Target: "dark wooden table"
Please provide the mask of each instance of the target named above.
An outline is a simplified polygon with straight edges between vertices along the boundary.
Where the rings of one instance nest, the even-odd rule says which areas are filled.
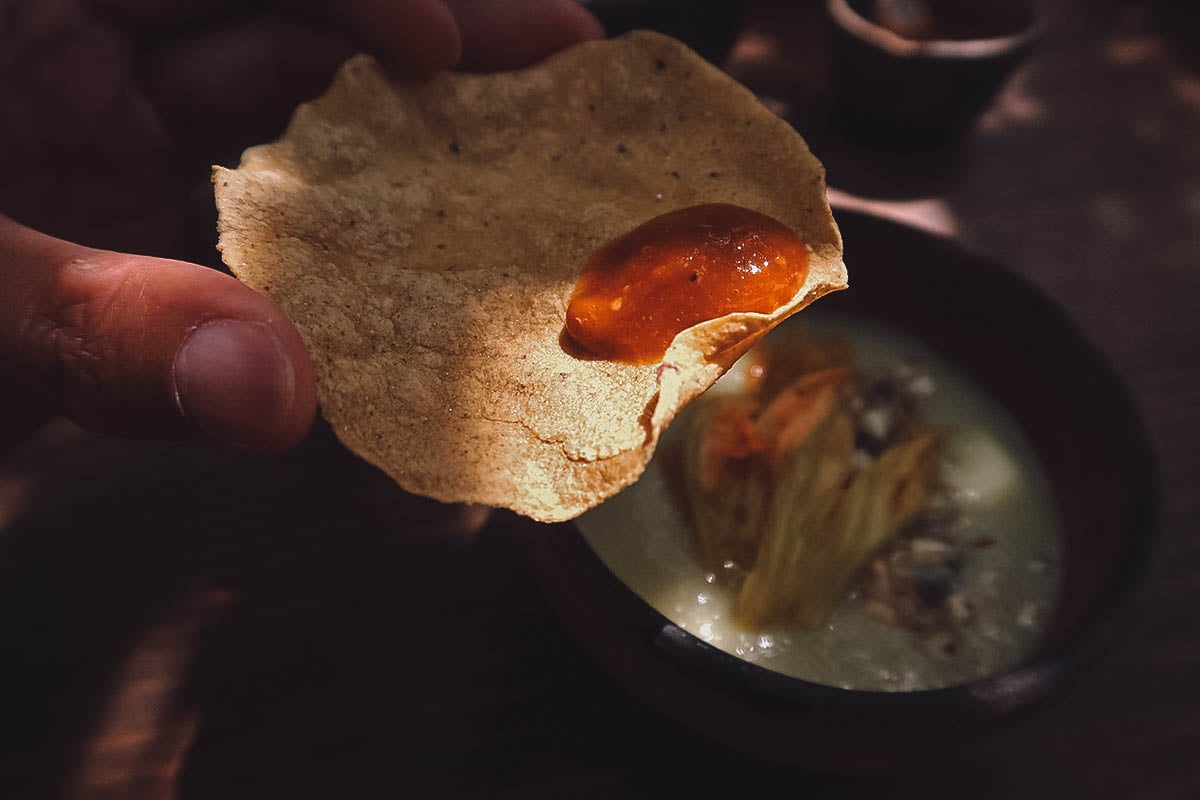
[[[778,785],[805,796],[1200,798],[1200,446],[1200,74],[1189,48],[1200,27],[1172,3],[1066,3],[1052,29],[960,149],[920,158],[856,149],[823,132],[819,120],[828,103],[823,28],[814,3],[777,2],[758,7],[727,65],[808,132],[842,201],[948,233],[1010,265],[1060,301],[1131,386],[1158,446],[1166,485],[1165,529],[1127,631],[1111,651],[1050,704],[1021,719],[979,763],[926,763],[888,774],[812,774],[763,764],[720,749],[647,707],[593,664],[550,612],[518,534],[502,526],[471,534],[477,516],[406,496],[318,429],[298,453],[260,460],[183,445],[121,442],[55,424],[0,461],[0,797],[311,797],[684,796],[776,791]]]

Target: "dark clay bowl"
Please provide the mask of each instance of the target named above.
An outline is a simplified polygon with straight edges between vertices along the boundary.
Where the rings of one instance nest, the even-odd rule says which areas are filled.
[[[876,143],[909,147],[938,146],[958,138],[991,102],[1001,86],[1029,51],[1040,32],[1040,20],[1034,0],[926,0],[937,16],[938,7],[945,6],[955,18],[948,28],[958,34],[953,38],[907,38],[878,23],[875,0],[827,0],[827,10],[832,23],[832,74],[837,116],[844,133]]]
[[[571,632],[602,665],[654,707],[729,746],[775,760],[829,769],[922,763],[933,752],[940,758],[986,753],[988,737],[1061,686],[1072,671],[1098,653],[1121,624],[1131,591],[1141,578],[1159,521],[1159,482],[1150,443],[1129,394],[1107,364],[1054,302],[993,261],[966,252],[954,242],[871,216],[842,211],[836,215],[847,243],[852,289],[820,300],[821,306],[875,319],[930,344],[1006,407],[1025,428],[1049,474],[1063,529],[1063,587],[1042,647],[1011,671],[950,688],[912,692],[874,692],[839,689],[784,676],[720,651],[668,621],[625,586],[600,561],[572,523],[529,537],[547,594]]]

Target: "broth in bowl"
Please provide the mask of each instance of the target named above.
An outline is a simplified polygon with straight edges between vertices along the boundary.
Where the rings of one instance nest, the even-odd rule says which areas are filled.
[[[721,650],[783,675],[841,688],[878,691],[912,691],[964,684],[1011,668],[1035,651],[1053,609],[1061,575],[1060,530],[1046,472],[1021,428],[1001,405],[925,344],[865,318],[812,309],[776,331],[679,417],[664,437],[661,451],[638,483],[577,520],[579,531],[603,563],[629,588],[678,627]],[[776,409],[790,403],[787,419],[813,418],[801,426],[772,424]]]

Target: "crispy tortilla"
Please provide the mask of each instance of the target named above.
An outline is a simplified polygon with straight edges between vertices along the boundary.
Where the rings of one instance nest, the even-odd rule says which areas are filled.
[[[765,109],[751,93],[674,39],[637,31],[614,40],[578,45],[526,70],[488,75],[444,73],[421,81],[391,77],[369,56],[355,56],[342,67],[325,96],[298,108],[282,140],[247,150],[237,170],[214,168],[222,258],[241,280],[275,300],[297,326],[313,356],[322,412],[344,444],[411,491],[446,501],[504,506],[540,521],[572,519],[638,478],[670,420],[772,326],[823,294],[846,286],[839,234],[826,201],[823,169],[794,129]],[[733,202],[765,213],[793,227],[811,248],[809,278],[793,300],[773,314],[733,314],[683,331],[656,365],[629,365],[582,357],[562,339],[566,306],[577,277],[595,248],[664,211],[705,202]]]

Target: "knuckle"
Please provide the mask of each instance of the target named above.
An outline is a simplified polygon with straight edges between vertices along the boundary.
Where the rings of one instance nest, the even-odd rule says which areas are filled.
[[[23,361],[33,366],[38,381],[69,410],[83,402],[93,402],[115,375],[126,347],[120,322],[131,293],[137,291],[134,279],[119,264],[109,265],[74,257],[50,272],[47,285],[34,302],[28,306],[19,322],[18,339],[25,351]]]

